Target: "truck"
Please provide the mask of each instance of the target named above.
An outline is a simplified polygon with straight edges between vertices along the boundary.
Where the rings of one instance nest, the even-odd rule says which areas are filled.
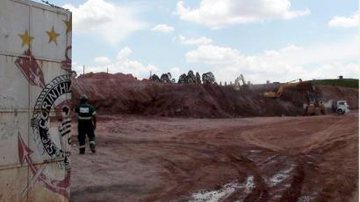
[[[0,0],[0,7],[0,201],[24,202],[47,201],[67,202],[70,198],[70,147],[69,143],[71,126],[70,112],[71,96],[71,58],[72,36],[72,16],[70,11],[51,5],[47,5],[27,0]]]
[[[334,108],[337,114],[342,115],[346,113],[350,112],[349,107],[349,105],[348,105],[346,100],[338,100],[335,105]]]

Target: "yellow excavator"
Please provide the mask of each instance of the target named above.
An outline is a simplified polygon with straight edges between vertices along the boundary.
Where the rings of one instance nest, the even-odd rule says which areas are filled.
[[[307,93],[306,94],[307,104],[304,104],[304,115],[315,115],[326,114],[326,110],[324,104],[321,100],[320,98],[320,94],[314,85],[313,86],[311,82],[303,82],[300,78],[299,80],[295,80],[280,84],[279,88],[275,91],[270,91],[264,92],[263,96],[265,97],[274,98],[278,98],[282,96],[285,88],[296,87],[306,91]]]
[[[263,96],[266,97],[273,98],[277,98],[281,97],[285,88],[294,87],[295,87],[301,83],[303,81],[300,79],[296,80],[294,80],[284,83],[280,84],[280,85],[277,91],[270,91],[264,92]]]

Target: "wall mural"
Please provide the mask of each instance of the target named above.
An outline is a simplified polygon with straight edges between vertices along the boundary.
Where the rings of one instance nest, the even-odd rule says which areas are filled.
[[[70,153],[70,143],[71,121],[70,115],[71,83],[71,46],[67,46],[65,50],[65,60],[61,62],[60,67],[64,70],[65,74],[56,76],[47,82],[41,66],[42,62],[34,57],[31,51],[31,43],[34,38],[25,29],[25,33],[20,33],[19,36],[22,41],[22,46],[27,46],[28,48],[22,56],[18,57],[15,61],[16,65],[31,86],[39,87],[41,91],[37,97],[31,113],[31,127],[29,136],[35,144],[31,149],[22,138],[22,134],[18,133],[18,150],[20,165],[28,164],[32,178],[22,192],[24,196],[36,183],[41,183],[44,187],[69,199],[70,195],[69,191],[70,181],[70,163],[69,159]],[[60,180],[51,173],[51,169],[48,163],[49,158],[51,162],[56,162],[58,169],[63,170],[65,174]],[[49,39],[48,43],[57,46],[57,38],[61,35],[56,32],[53,25],[47,32]],[[55,131],[50,129],[50,125],[51,117],[56,115],[60,109],[61,120],[51,124],[52,127],[57,124],[56,134],[51,134]],[[34,164],[34,149],[38,149],[37,153],[41,155],[46,164]],[[71,30],[71,19],[68,21],[64,20],[66,31],[66,36]],[[57,136],[57,140],[52,139]]]
[[[16,66],[20,69],[23,75],[28,81],[31,85],[40,86],[38,87],[44,88],[45,84],[43,72],[42,71],[34,56],[32,54],[30,49],[29,49],[24,52],[23,57],[19,57],[15,62]]]

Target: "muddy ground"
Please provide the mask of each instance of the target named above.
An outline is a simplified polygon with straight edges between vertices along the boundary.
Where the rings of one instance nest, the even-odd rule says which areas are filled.
[[[358,148],[359,122],[358,111],[342,116],[332,115],[308,117],[274,117],[223,119],[192,119],[137,117],[131,116],[101,116],[97,127],[97,154],[91,154],[88,148],[86,154],[81,156],[78,154],[77,147],[73,145],[72,164],[71,201],[184,201],[297,201],[301,202],[312,201],[358,201]]]

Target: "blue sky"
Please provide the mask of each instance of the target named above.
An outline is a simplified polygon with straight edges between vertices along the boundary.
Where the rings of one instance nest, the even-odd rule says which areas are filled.
[[[68,8],[73,12],[73,68],[80,73],[84,64],[87,72],[105,71],[108,67],[110,72],[132,73],[139,78],[147,78],[150,72],[159,74],[169,72],[177,79],[180,74],[193,70],[201,73],[212,71],[215,75],[217,81],[234,81],[237,76],[244,74],[245,78],[253,83],[263,83],[268,80],[283,82],[300,78],[305,79],[335,78],[340,75],[353,78],[359,78],[358,48],[359,40],[358,27],[359,23],[358,2],[354,0],[217,0],[184,0],[180,1],[172,0],[50,0],[51,3]]]

